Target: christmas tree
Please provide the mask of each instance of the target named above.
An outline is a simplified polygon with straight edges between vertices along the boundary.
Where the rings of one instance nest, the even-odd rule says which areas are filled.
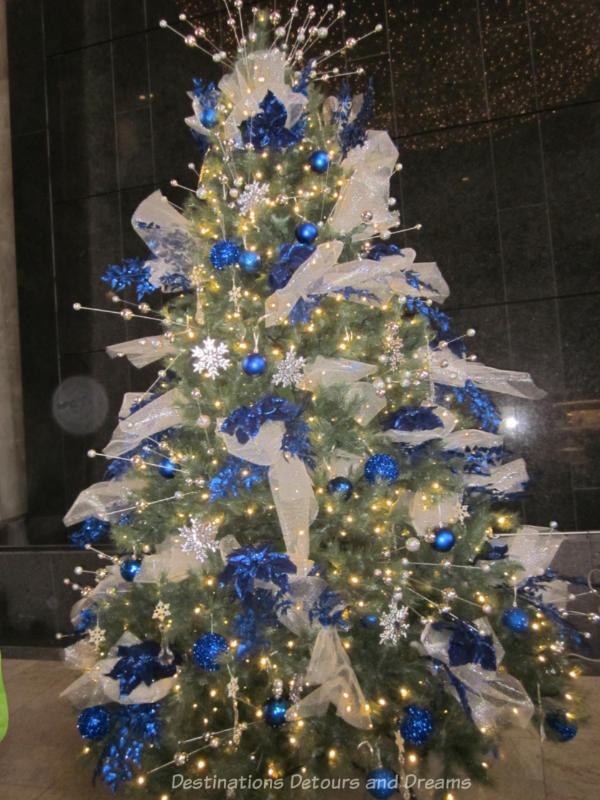
[[[435,776],[441,797],[459,776],[484,780],[504,724],[536,725],[561,740],[576,733],[566,651],[580,639],[565,617],[566,583],[548,569],[562,538],[553,529],[519,525],[513,504],[528,481],[524,463],[504,451],[500,416],[487,392],[532,399],[542,395],[527,374],[485,367],[465,350],[473,331],[454,336],[448,316],[439,308],[449,290],[436,264],[415,262],[415,250],[399,246],[400,220],[388,188],[399,154],[387,132],[369,129],[374,87],[355,97],[341,79],[333,96],[321,92],[341,71],[329,65],[357,43],[349,38],[338,51],[319,51],[343,10],[252,11],[250,20],[238,0],[227,10],[237,52],[227,55],[183,17],[175,32],[225,67],[218,85],[194,79],[188,123],[202,160],[182,210],[157,191],[138,206],[132,222],[151,255],[109,267],[105,279],[115,293],[134,292],[122,317],[144,316],[156,334],[108,347],[109,355],[127,357],[136,367],[158,364],[158,378],[144,394],[125,394],[117,429],[101,455],[109,459],[105,479],[82,492],[65,517],[74,544],[96,552],[101,562],[93,585],[72,584],[81,594],[71,616],[78,640],[66,650],[68,660],[84,673],[64,692],[79,708],[78,726],[96,772],[113,790],[136,786],[153,798],[180,788],[206,789],[218,797],[287,797],[298,787],[317,795],[322,789],[364,787],[373,797],[416,796],[415,777]],[[116,556],[102,549],[110,537]]]

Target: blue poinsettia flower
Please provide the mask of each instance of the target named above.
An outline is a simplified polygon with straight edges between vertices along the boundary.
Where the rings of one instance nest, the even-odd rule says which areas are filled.
[[[162,647],[156,642],[150,640],[130,646],[118,646],[117,653],[119,659],[107,675],[114,679],[118,679],[120,683],[120,696],[127,696],[142,682],[149,686],[156,681],[174,675],[176,671],[177,657],[173,658],[170,663],[163,663],[158,657]]]
[[[101,278],[105,282],[110,283],[111,287],[115,292],[119,292],[130,286],[135,286],[136,290],[137,299],[141,300],[144,296],[153,292],[158,288],[150,282],[150,267],[145,260],[137,258],[125,258],[123,265],[110,265],[107,270]]]
[[[274,583],[283,592],[287,591],[289,586],[289,575],[296,573],[296,567],[286,554],[280,553],[274,550],[270,541],[254,546],[248,546],[237,549],[230,553],[227,558],[227,565],[219,575],[219,579],[222,585],[232,583],[235,593],[245,607],[253,606],[254,584],[256,580],[268,583]]]
[[[259,105],[263,111],[244,121],[240,125],[244,145],[250,143],[257,149],[269,148],[279,150],[299,144],[303,138],[306,124],[306,120],[303,116],[290,128],[285,127],[287,120],[287,111],[283,103],[269,90]]]

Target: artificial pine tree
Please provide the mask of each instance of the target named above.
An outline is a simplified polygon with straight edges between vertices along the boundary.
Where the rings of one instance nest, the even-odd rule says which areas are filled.
[[[157,191],[137,208],[132,223],[153,255],[110,267],[105,277],[116,293],[136,289],[138,312],[161,332],[107,348],[138,366],[161,362],[157,380],[144,394],[125,394],[118,427],[102,454],[110,460],[104,481],[82,492],[66,516],[74,544],[94,550],[104,561],[72,612],[79,639],[66,655],[84,674],[64,692],[82,709],[77,723],[99,774],[113,789],[135,787],[149,797],[171,796],[170,790],[202,787],[216,797],[285,797],[300,786],[316,795],[329,786],[364,787],[375,797],[420,795],[414,777],[484,778],[503,724],[543,724],[559,738],[570,739],[577,729],[564,694],[567,642],[575,636],[557,599],[565,585],[546,570],[562,537],[549,529],[519,526],[510,505],[528,480],[522,460],[507,457],[498,430],[501,419],[486,390],[530,398],[540,395],[527,374],[486,368],[466,353],[465,336],[453,336],[448,318],[439,308],[449,291],[435,263],[416,263],[414,250],[398,245],[399,217],[388,189],[399,153],[386,132],[367,129],[374,90],[353,99],[345,83],[332,98],[319,92],[328,57],[317,46],[344,11],[272,13],[253,9],[249,24],[238,1],[229,18],[239,46],[234,57],[213,47],[202,28],[185,30],[186,44],[208,51],[226,68],[218,87],[195,79],[189,125],[202,155],[202,166],[182,212]],[[118,555],[106,555],[101,545],[109,536]],[[436,783],[441,797],[457,783]]]

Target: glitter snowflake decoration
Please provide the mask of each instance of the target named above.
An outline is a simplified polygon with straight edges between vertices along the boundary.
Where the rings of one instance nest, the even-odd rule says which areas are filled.
[[[191,554],[200,562],[205,561],[211,552],[216,552],[218,548],[218,544],[215,540],[219,525],[212,520],[207,522],[201,521],[195,518],[190,518],[189,525],[181,527],[179,531],[182,553]]]
[[[228,293],[228,297],[229,301],[233,304],[235,312],[239,310],[239,304],[242,297],[242,291],[241,287],[237,286],[234,281],[231,289]]]
[[[106,631],[97,625],[88,631],[88,640],[94,647],[98,651],[100,650],[106,638]]]
[[[406,638],[410,626],[407,620],[409,609],[407,606],[398,607],[398,603],[402,597],[402,593],[395,593],[392,598],[388,611],[382,615],[380,622],[382,630],[380,636],[380,643],[383,644],[397,645],[401,637]]]
[[[290,387],[297,388],[302,382],[304,378],[304,366],[306,362],[305,358],[296,356],[293,347],[286,354],[284,358],[279,364],[277,369],[273,377],[272,383],[277,386]]]
[[[239,690],[239,681],[236,676],[232,676],[226,687],[228,697],[233,699],[237,699],[238,694]]]
[[[245,186],[237,201],[238,206],[242,215],[246,216],[259,204],[263,201],[267,194],[270,186],[264,182],[258,182],[256,181]]]
[[[381,363],[387,364],[393,369],[398,369],[404,360],[403,349],[403,341],[400,332],[400,325],[396,322],[390,322],[386,327],[386,333],[384,341],[384,351],[380,358]]]
[[[471,516],[469,506],[465,504],[460,504],[457,514],[457,518],[459,522],[464,523],[466,519]]]
[[[170,608],[170,604],[165,603],[161,600],[159,600],[155,607],[152,618],[158,620],[161,625],[171,616]]]
[[[190,351],[193,358],[193,368],[195,372],[204,373],[210,378],[215,379],[218,375],[220,370],[225,370],[231,365],[231,361],[225,357],[228,352],[228,346],[222,342],[217,343],[214,339],[208,337],[203,341],[201,346],[196,346]]]

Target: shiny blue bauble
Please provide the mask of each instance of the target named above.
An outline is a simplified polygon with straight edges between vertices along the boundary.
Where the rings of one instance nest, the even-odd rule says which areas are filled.
[[[389,484],[394,483],[398,478],[400,473],[398,462],[393,457],[386,454],[375,454],[367,459],[364,469],[364,473],[365,477],[369,483],[374,484],[378,478]]]
[[[428,709],[415,705],[408,705],[404,711],[404,715],[397,723],[397,727],[401,734],[404,741],[412,745],[418,746],[426,743],[432,734],[434,727],[432,714]]]
[[[317,150],[311,154],[309,161],[312,170],[319,174],[325,173],[327,171],[329,164],[329,158],[325,150]]]
[[[572,720],[569,720],[563,710],[558,709],[546,713],[545,718],[545,725],[551,738],[563,742],[570,741],[576,736],[578,728],[576,723]]]
[[[128,558],[120,564],[120,573],[125,581],[132,582],[139,571],[141,567],[142,562],[140,559]]]
[[[272,698],[264,704],[262,709],[265,722],[272,727],[278,727],[282,725],[287,721],[285,715],[291,704],[289,701],[283,698]]]
[[[329,481],[327,485],[327,490],[329,494],[341,494],[346,499],[350,498],[352,491],[352,483],[347,477],[339,476]]]
[[[214,633],[207,633],[199,637],[194,643],[192,649],[193,657],[196,664],[206,671],[215,672],[220,669],[220,664],[215,661],[218,656],[228,651],[229,647],[226,639],[222,635]]]
[[[311,245],[315,240],[317,238],[318,232],[317,226],[310,222],[303,222],[296,227],[295,232],[296,239],[302,244]]]
[[[104,706],[99,705],[86,708],[79,715],[77,723],[78,730],[83,738],[95,741],[101,740],[107,734],[110,727],[110,715]]]
[[[228,240],[222,240],[213,245],[209,254],[210,261],[215,269],[220,270],[237,263],[240,256],[240,249],[234,241]]]
[[[267,368],[267,360],[259,353],[255,352],[248,355],[242,360],[242,368],[245,374],[251,376],[255,376],[264,374]]]
[[[206,128],[210,129],[216,125],[218,120],[216,111],[214,108],[206,107],[201,111],[200,116],[200,121],[202,125]]]
[[[503,625],[513,632],[516,633],[521,633],[528,629],[529,623],[529,618],[526,611],[516,606],[514,606],[505,610],[502,617],[502,621]]]
[[[378,767],[367,774],[365,786],[370,795],[379,799],[389,798],[399,790],[399,779],[397,773],[388,768],[382,767]]]
[[[431,545],[431,547],[438,552],[449,552],[455,544],[456,538],[453,532],[446,528],[441,528],[435,531],[434,530],[435,538]]]
[[[374,626],[378,621],[377,615],[366,615],[361,618],[361,625],[365,628],[369,628]]]
[[[166,456],[160,459],[159,464],[158,471],[161,476],[168,479],[173,478],[176,470],[176,465]]]
[[[241,271],[247,274],[254,274],[260,269],[261,263],[261,259],[257,252],[245,250],[239,255],[238,261]]]

